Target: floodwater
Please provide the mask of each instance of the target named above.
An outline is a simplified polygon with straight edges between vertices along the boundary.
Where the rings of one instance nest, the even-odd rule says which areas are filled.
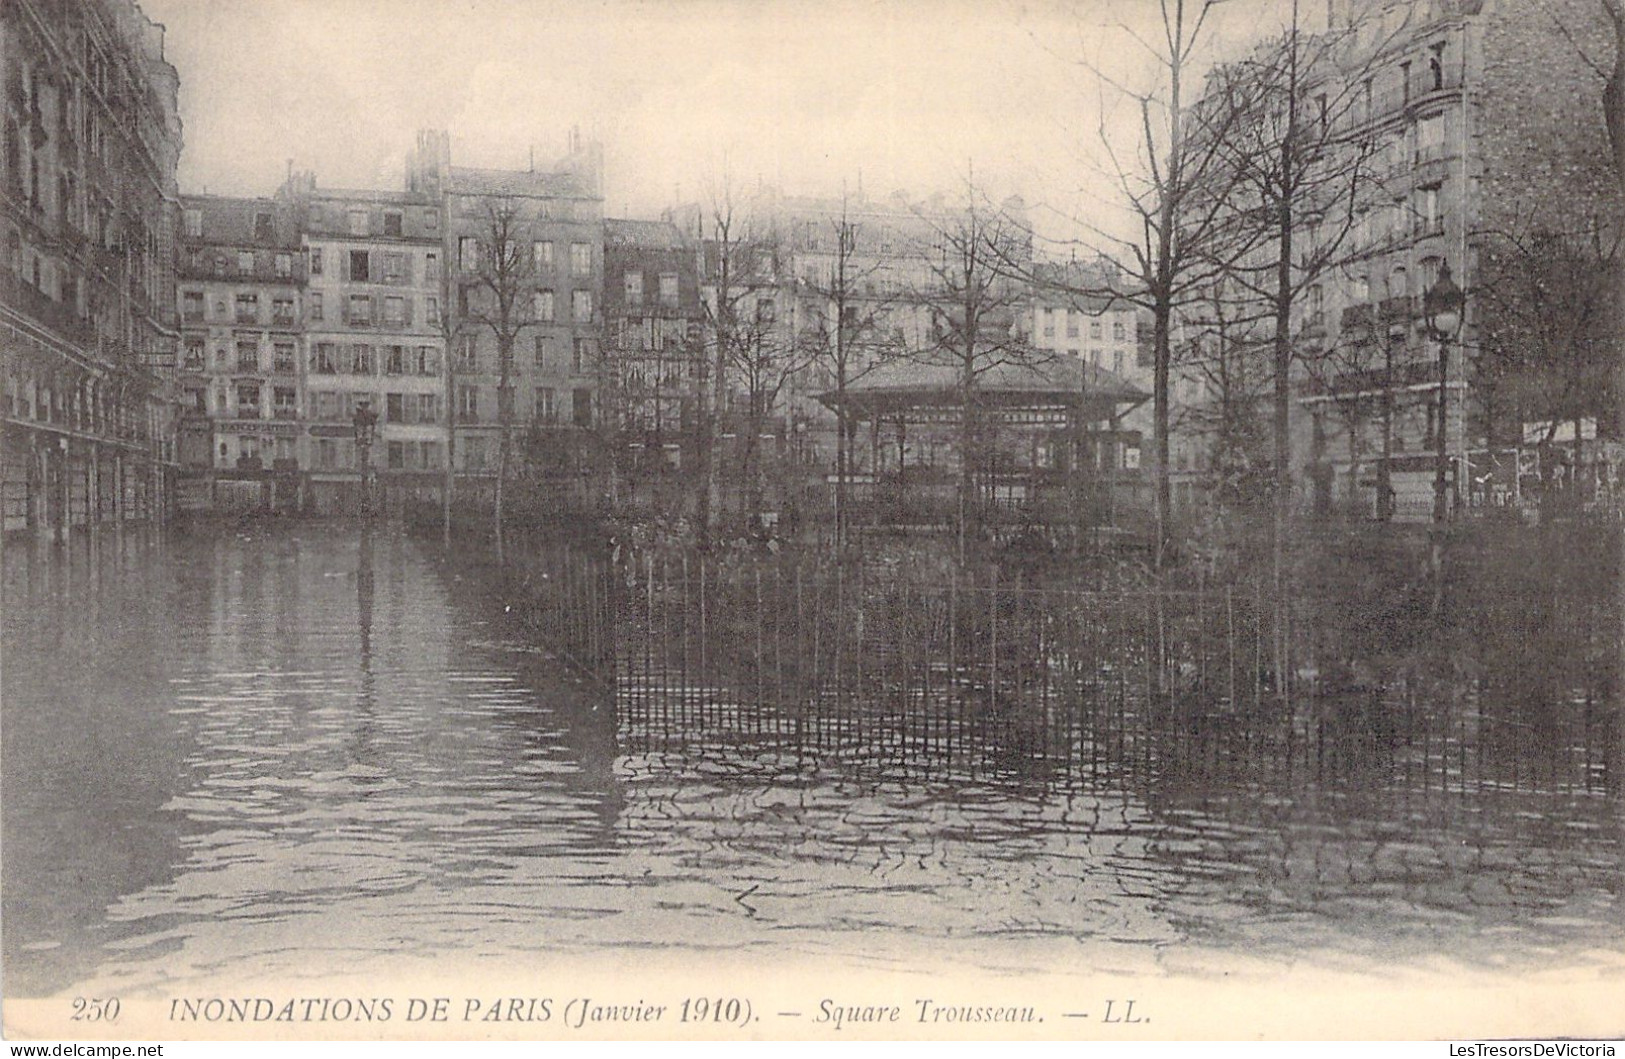
[[[762,739],[716,718],[657,723],[532,645],[480,584],[397,531],[293,522],[192,535],[111,534],[66,553],[7,545],[3,624],[3,891],[5,992],[11,996],[63,995],[94,981],[131,996],[160,996],[246,966],[270,977],[369,972],[404,959],[534,960],[613,951],[825,958],[885,966],[927,952],[1014,973],[1060,958],[1133,973],[1316,963],[1341,968],[1625,964],[1620,797],[1590,783],[1423,787],[1304,778],[1270,786],[1182,769],[1146,775],[1082,767],[1076,746],[1030,745],[1001,727],[967,728],[950,752],[909,725],[874,724],[862,738]]]

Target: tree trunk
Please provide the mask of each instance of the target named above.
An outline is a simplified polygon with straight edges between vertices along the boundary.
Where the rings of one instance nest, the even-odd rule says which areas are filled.
[[[1158,294],[1153,312],[1154,378],[1153,430],[1156,466],[1155,525],[1155,540],[1153,544],[1153,562],[1156,569],[1160,571],[1168,559],[1172,544],[1170,457],[1170,420],[1169,397],[1171,358],[1171,301],[1165,294]]]

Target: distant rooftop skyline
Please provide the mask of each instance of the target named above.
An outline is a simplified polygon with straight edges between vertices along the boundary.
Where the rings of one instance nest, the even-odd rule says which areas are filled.
[[[684,0],[611,0],[586,6],[523,0],[277,0],[142,0],[145,13],[166,27],[166,57],[179,69],[186,144],[179,173],[183,191],[248,196],[270,194],[292,168],[313,171],[323,187],[397,189],[420,127],[449,130],[454,166],[542,169],[566,154],[572,127],[605,145],[605,212],[646,218],[679,201],[696,201],[725,171],[737,185],[771,184],[792,195],[829,195],[860,184],[872,198],[900,189],[917,196],[960,190],[968,169],[997,196],[1019,191],[1035,209],[1035,224],[1091,207],[1089,163],[1098,124],[1096,85],[1075,59],[1086,55],[1127,80],[1145,75],[1122,21],[1137,29],[1156,8],[1149,0],[965,0],[931,3],[920,0]],[[1232,25],[1256,25],[1259,8],[1281,8],[1279,0],[1232,0],[1231,7],[1252,9],[1252,19],[1229,16]]]

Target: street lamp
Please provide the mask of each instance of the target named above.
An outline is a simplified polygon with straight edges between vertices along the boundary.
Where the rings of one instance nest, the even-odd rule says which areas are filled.
[[[358,401],[352,420],[362,488],[361,499],[362,514],[369,514],[371,510],[370,467],[370,449],[375,437],[378,417],[376,412],[369,407],[369,400],[363,399]]]
[[[1453,281],[1449,265],[1446,261],[1441,266],[1437,280],[1423,293],[1423,312],[1426,329],[1438,344],[1438,400],[1433,520],[1437,525],[1446,522],[1449,514],[1447,483],[1449,460],[1447,449],[1447,393],[1449,346],[1460,328],[1465,297],[1462,291]]]

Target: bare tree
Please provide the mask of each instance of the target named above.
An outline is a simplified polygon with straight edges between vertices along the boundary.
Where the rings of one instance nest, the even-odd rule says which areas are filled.
[[[1284,32],[1256,47],[1249,57],[1214,69],[1203,102],[1240,118],[1228,122],[1221,149],[1235,179],[1227,181],[1238,226],[1257,228],[1237,233],[1248,252],[1228,257],[1227,268],[1236,283],[1265,305],[1270,322],[1271,428],[1273,439],[1271,532],[1274,575],[1279,582],[1293,502],[1291,409],[1294,365],[1327,355],[1323,285],[1350,255],[1364,249],[1355,237],[1382,184],[1375,138],[1365,131],[1375,109],[1367,66],[1382,44],[1355,47],[1357,24],[1346,24],[1315,35],[1303,31],[1295,0]]]
[[[718,495],[716,446],[719,439],[719,418],[726,399],[731,351],[737,343],[741,308],[749,293],[747,254],[743,238],[744,220],[737,215],[731,177],[725,173],[710,189],[709,202],[702,206],[699,237],[705,352],[700,361],[695,422],[695,438],[698,469],[697,526],[701,549],[710,547]]]
[[[495,496],[496,545],[499,562],[503,552],[504,491],[512,456],[514,406],[512,378],[515,346],[520,334],[536,322],[533,300],[535,288],[535,269],[530,223],[518,202],[504,197],[486,200],[474,276],[474,289],[468,292],[467,318],[492,332],[497,346],[499,383],[498,388],[499,457]]]
[[[1226,147],[1244,115],[1234,108],[1190,106],[1186,90],[1206,43],[1210,14],[1224,0],[1159,0],[1158,33],[1149,39],[1125,27],[1156,72],[1149,88],[1126,86],[1098,69],[1094,71],[1104,96],[1111,92],[1133,104],[1138,132],[1130,144],[1115,138],[1107,123],[1108,108],[1102,107],[1097,133],[1107,159],[1105,175],[1132,223],[1132,236],[1084,222],[1105,255],[1122,265],[1121,280],[1099,287],[1068,292],[1135,306],[1151,317],[1155,523],[1153,562],[1159,570],[1170,556],[1172,542],[1171,491],[1169,473],[1170,389],[1174,330],[1181,307],[1196,299],[1245,247],[1232,245],[1236,220],[1231,195],[1240,177]]]
[[[978,528],[982,514],[978,485],[989,483],[985,473],[991,441],[980,388],[986,374],[1008,365],[1033,366],[1056,355],[1035,348],[1021,331],[1020,315],[1029,302],[1030,290],[1020,273],[1030,272],[1031,234],[1025,218],[984,201],[973,182],[967,181],[967,196],[961,209],[924,218],[931,224],[934,245],[921,247],[928,284],[912,293],[911,300],[928,315],[929,335],[911,355],[928,365],[951,368],[958,410],[959,477],[956,500],[956,533],[958,558],[965,561],[969,536]]]
[[[852,220],[848,197],[843,193],[839,213],[827,220],[834,245],[825,268],[798,280],[808,319],[798,338],[809,365],[828,374],[833,387],[831,400],[836,418],[835,542],[838,550],[846,545],[850,503],[851,463],[856,423],[848,404],[849,388],[886,359],[882,354],[890,348],[880,333],[896,304],[895,292],[887,288],[877,297],[865,289],[886,271],[886,262],[877,256],[859,254],[860,225]]]
[[[751,511],[760,510],[763,501],[762,458],[760,442],[787,386],[797,377],[808,362],[807,350],[788,334],[777,295],[777,247],[772,243],[754,242],[749,249],[751,282],[738,285],[742,294],[731,313],[733,325],[730,341],[723,345],[726,369],[736,382],[743,407],[738,423],[744,434],[740,463]]]
[[[1197,298],[1188,303],[1181,322],[1182,342],[1177,358],[1177,372],[1202,392],[1197,398],[1183,403],[1171,430],[1200,439],[1206,456],[1206,486],[1221,518],[1233,513],[1247,517],[1255,513],[1267,492],[1268,459],[1264,439],[1266,418],[1259,413],[1269,393],[1270,376],[1265,358],[1261,356],[1255,305],[1238,295],[1231,280],[1220,276]]]

